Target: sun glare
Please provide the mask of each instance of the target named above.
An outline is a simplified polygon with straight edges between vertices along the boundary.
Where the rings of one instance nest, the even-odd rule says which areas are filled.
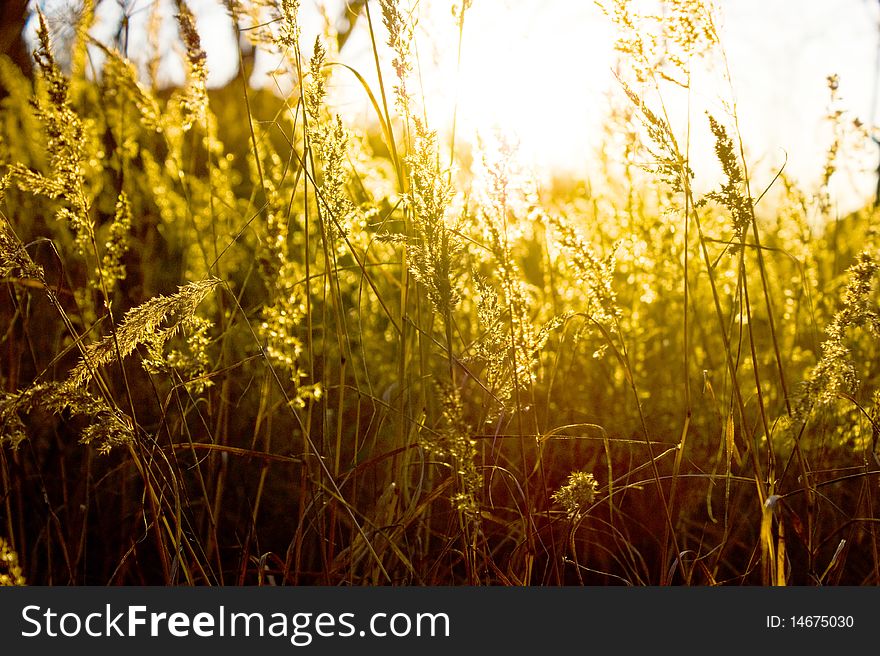
[[[541,180],[559,174],[590,176],[611,104],[609,94],[623,95],[613,73],[617,57],[613,24],[593,2],[503,0],[473,3],[466,13],[463,31],[448,3],[427,2],[415,3],[417,51],[416,93],[432,124],[448,142],[454,123],[456,145],[477,145],[482,136],[498,132],[519,145],[518,158]],[[789,175],[812,182],[820,177],[829,138],[823,122],[827,107],[827,75],[840,74],[842,106],[867,123],[876,36],[868,11],[858,0],[847,0],[838,12],[815,0],[802,3],[797,17],[781,7],[771,8],[774,20],[756,26],[752,18],[760,9],[757,0],[716,3],[722,46],[730,56],[732,85],[727,80],[721,60],[707,75],[695,64],[695,82],[689,94],[673,87],[664,92],[677,117],[690,117],[675,127],[686,130],[688,120],[696,127],[690,135],[693,159],[705,169],[717,167],[704,112],[720,115],[735,101],[752,164],[768,184],[783,165]],[[842,209],[860,207],[873,190],[874,151],[850,162],[848,173],[834,181]],[[343,56],[377,87],[366,21],[361,21]],[[359,85],[350,79],[336,79],[339,103],[363,107],[361,117],[369,119],[370,110]],[[708,189],[718,180],[698,180]]]
[[[501,4],[475,3],[467,15],[460,67],[454,49],[438,51],[444,59],[439,62],[437,82],[426,87],[426,103],[429,107],[439,105],[448,118],[438,115],[442,126],[448,129],[455,110],[457,137],[468,142],[489,132],[498,131],[519,144],[520,157],[538,172],[559,169],[582,173],[590,154],[592,130],[586,130],[584,126],[598,126],[608,104],[604,96],[610,85],[613,37],[607,22],[593,4],[553,0],[545,3],[524,3],[509,1]]]
[[[476,2],[466,11],[463,29],[449,3],[423,2],[418,4],[413,94],[447,147],[454,133],[457,148],[475,146],[487,135],[499,133],[518,146],[518,157],[541,179],[554,172],[585,173],[602,119],[607,112],[607,93],[613,79],[613,32],[608,20],[594,4],[554,0],[542,2],[503,1],[490,3]],[[340,56],[375,89],[379,87],[366,20],[362,18]],[[336,105],[350,115],[355,111],[363,120],[375,122],[373,111],[359,82],[343,70],[333,81]],[[261,84],[277,89],[286,87],[281,77],[271,75],[278,65],[277,57],[263,56],[259,72],[268,75]],[[319,13],[303,5],[303,43],[311,43],[321,27],[314,19]],[[380,21],[378,8],[371,17],[377,27]],[[390,68],[383,71],[386,80],[395,78]],[[384,53],[385,43],[376,44]]]
[[[456,149],[475,147],[486,135],[500,133],[509,142],[518,144],[518,159],[541,181],[558,174],[590,177],[610,106],[609,94],[623,95],[612,73],[616,59],[613,24],[594,3],[565,0],[499,0],[472,3],[465,13],[463,29],[453,8],[462,4],[424,0],[406,4],[416,25],[412,92],[448,150],[454,130]],[[795,16],[787,5],[750,0],[717,0],[722,45],[731,63],[733,86],[720,87],[717,79],[702,78],[689,95],[669,91],[667,103],[680,96],[674,114],[699,126],[690,136],[693,156],[703,169],[716,166],[703,111],[724,112],[724,103],[735,100],[751,163],[768,183],[782,167],[795,178],[813,183],[820,177],[830,137],[822,121],[827,109],[826,77],[839,74],[841,105],[868,126],[876,121],[876,8],[863,0],[845,0],[833,5],[816,0],[801,2]],[[151,14],[163,15],[162,46],[176,42],[173,0],[131,0],[98,3],[98,40],[112,40],[124,13],[128,18],[128,53],[135,59],[152,50],[146,35]],[[209,87],[226,85],[238,71],[238,54],[226,8],[220,0],[189,0],[200,30],[209,68]],[[857,208],[873,193],[876,152],[868,147],[848,164],[849,170],[834,181],[843,211]],[[335,107],[352,121],[376,125],[376,117],[360,82],[349,72],[338,69],[331,84]],[[374,92],[380,87],[366,19],[361,15],[339,58],[363,77]],[[317,35],[327,36],[327,27],[342,15],[342,3],[334,0],[303,0],[299,11],[304,56]],[[286,65],[280,55],[259,52],[251,83],[283,94],[296,93],[289,76],[278,73]],[[162,53],[159,83],[182,84],[183,69],[177,49],[170,45]],[[370,5],[386,82],[393,79],[378,2]],[[40,0],[41,9],[63,21],[72,5],[70,0]],[[761,12],[768,18],[756,24],[751,18]],[[94,51],[95,63],[99,66],[103,54]],[[710,188],[716,180],[697,180]]]

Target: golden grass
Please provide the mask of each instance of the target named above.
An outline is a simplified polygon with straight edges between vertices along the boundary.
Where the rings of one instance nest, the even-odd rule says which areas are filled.
[[[603,178],[540,188],[518,165],[515,149],[500,139],[468,161],[444,150],[417,94],[413,16],[396,0],[364,6],[380,87],[340,60],[331,41],[302,44],[295,1],[237,6],[237,30],[278,53],[295,89],[286,99],[249,88],[243,74],[227,88],[209,92],[199,35],[185,1],[176,2],[188,83],[172,92],[152,88],[115,44],[97,44],[106,61],[96,81],[81,64],[64,73],[41,17],[34,81],[0,61],[0,81],[10,92],[0,106],[2,341],[0,412],[0,579],[49,584],[732,584],[878,584],[880,569],[874,505],[880,413],[874,212],[832,221],[826,192],[840,144],[830,144],[825,180],[814,194],[780,174],[766,200],[754,195],[735,115],[686,118],[687,134],[677,134],[663,99],[671,84],[688,92],[693,66],[723,56],[711,9],[696,0],[666,0],[666,20],[639,14],[626,0],[603,4],[620,31],[620,98],[608,118]],[[377,115],[378,135],[331,112],[326,101],[332,77],[353,72]],[[694,192],[690,131],[711,133],[724,180],[708,195]],[[382,79],[381,42],[391,48],[393,80]],[[90,10],[77,27],[79,53],[87,51]],[[464,39],[465,2],[455,19]]]

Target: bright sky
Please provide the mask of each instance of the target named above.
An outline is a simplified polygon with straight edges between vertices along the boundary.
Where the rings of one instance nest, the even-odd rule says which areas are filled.
[[[456,101],[458,105],[458,138],[464,140],[497,128],[520,141],[520,156],[539,174],[553,170],[589,175],[601,122],[608,108],[607,90],[621,93],[610,72],[613,65],[613,34],[607,20],[592,2],[565,0],[476,0],[466,14],[461,69],[457,69],[457,25],[448,0],[421,0],[417,44],[422,83],[432,125],[442,129],[450,124]],[[788,153],[787,171],[807,182],[820,176],[828,135],[821,122],[827,106],[827,75],[838,73],[845,107],[870,124],[874,104],[880,2],[870,0],[717,0],[721,15],[721,38],[730,63],[743,135],[757,177],[769,181]],[[237,59],[226,14],[219,0],[187,0],[197,15],[213,83],[220,85],[236,70]],[[850,174],[839,176],[837,188],[841,212],[853,209],[874,192],[873,173],[880,151],[869,143],[861,164]],[[143,51],[142,25],[154,0],[105,0],[101,6],[104,25],[114,26],[121,2],[132,16],[131,52]],[[342,113],[353,120],[369,115],[366,98],[352,76],[340,70],[335,80],[336,101]],[[363,18],[340,58],[375,84],[371,52]],[[302,0],[303,43],[311,44],[321,25],[316,0]],[[694,87],[698,102],[712,107],[716,90]],[[710,141],[694,140],[694,148],[712,154]],[[331,14],[338,14],[341,1],[325,0]],[[373,23],[381,30],[381,12],[373,3]],[[183,71],[171,65],[165,71],[172,80]],[[272,69],[277,63],[263,57],[262,70]],[[697,114],[693,124],[704,127],[706,120]],[[50,6],[71,0],[40,0]],[[172,0],[157,0],[166,3],[172,16]]]

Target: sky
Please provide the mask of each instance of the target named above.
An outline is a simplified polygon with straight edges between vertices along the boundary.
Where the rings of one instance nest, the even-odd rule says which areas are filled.
[[[457,60],[458,34],[450,0],[420,0],[417,34],[419,84],[434,127],[448,130],[457,105],[457,139],[468,140],[498,130],[519,143],[521,160],[540,177],[560,173],[589,176],[595,163],[599,129],[609,107],[608,94],[623,94],[614,77],[613,29],[593,2],[565,0],[476,0],[466,14],[461,66]],[[730,65],[734,97],[751,168],[759,182],[770,179],[784,162],[786,171],[808,185],[820,177],[830,135],[823,120],[828,104],[827,76],[837,73],[842,106],[870,126],[878,122],[876,87],[880,3],[876,0],[717,0],[721,41]],[[187,0],[196,14],[211,72],[209,82],[220,86],[235,73],[238,58],[226,12],[218,0]],[[868,141],[860,157],[838,175],[835,190],[841,214],[856,208],[873,195],[880,149]],[[143,52],[143,25],[154,1],[168,3],[168,34],[173,35],[171,0],[106,0],[99,6],[105,31],[115,29],[121,5],[128,9],[131,27],[130,52]],[[369,117],[369,104],[355,77],[340,71],[334,79],[334,101],[342,114],[352,120]],[[376,85],[365,20],[361,22],[340,57]],[[319,0],[302,0],[303,43],[311,44],[321,27]],[[718,111],[717,97],[730,92],[694,83],[691,109],[703,107]],[[263,55],[252,82],[275,86],[278,82],[264,76],[279,63]],[[703,128],[693,142],[695,161],[712,155],[711,141]],[[183,69],[172,56],[163,70],[169,80],[179,79]],[[324,0],[329,12],[335,16],[343,5],[337,0]],[[46,7],[72,0],[39,0]],[[374,23],[380,23],[378,7],[374,1]]]

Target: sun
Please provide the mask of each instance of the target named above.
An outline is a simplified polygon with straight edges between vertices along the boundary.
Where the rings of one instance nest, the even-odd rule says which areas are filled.
[[[578,3],[565,0],[530,2],[510,0],[491,3],[475,2],[466,13],[463,28],[446,6],[431,2],[419,26],[429,45],[420,52],[423,98],[442,132],[450,132],[454,116],[456,142],[474,143],[489,132],[498,132],[519,145],[519,156],[524,165],[532,167],[539,178],[558,171],[583,172],[590,159],[598,129],[607,110],[607,92],[613,82],[613,34],[607,20],[593,3]]]
[[[466,10],[462,26],[459,12],[450,10],[450,2],[413,2],[412,17],[415,23],[414,68],[407,86],[428,119],[430,127],[440,132],[440,143],[451,144],[453,136],[457,148],[477,145],[485,135],[501,133],[508,142],[518,144],[518,159],[540,178],[562,172],[584,175],[595,150],[600,127],[608,109],[607,91],[613,87],[614,43],[613,27],[595,4],[556,0],[500,0],[493,2],[475,2]],[[367,21],[362,16],[339,58],[365,78],[377,98],[379,85]],[[360,82],[342,71],[334,76],[335,101],[342,114],[357,115],[369,122],[372,110]],[[386,90],[393,86],[394,74],[388,64],[392,57],[385,44],[379,11],[373,8],[372,20],[376,35]],[[302,9],[306,25],[309,8],[305,2]],[[304,30],[303,42],[315,39]]]

